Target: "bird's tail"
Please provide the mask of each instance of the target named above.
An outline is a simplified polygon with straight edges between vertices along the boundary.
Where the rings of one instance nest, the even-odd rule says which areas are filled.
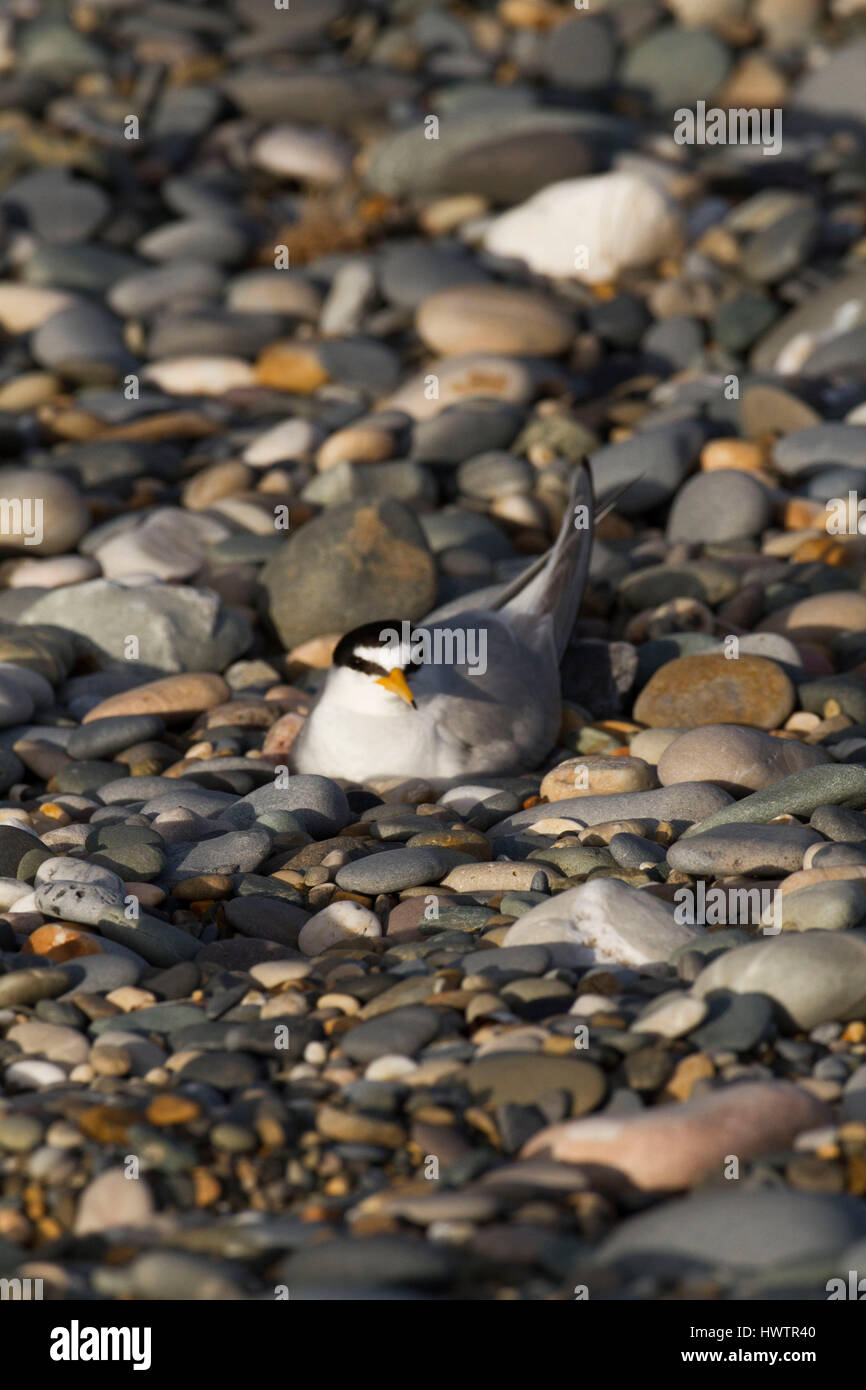
[[[569,498],[557,538],[552,548],[504,589],[491,606],[510,616],[529,616],[540,619],[549,616],[552,621],[553,637],[558,658],[562,658],[573,630],[588,574],[596,516],[591,473],[587,461],[582,459],[575,473]]]

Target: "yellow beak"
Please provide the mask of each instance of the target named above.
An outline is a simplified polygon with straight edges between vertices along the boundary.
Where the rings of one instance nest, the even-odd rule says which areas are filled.
[[[402,670],[398,668],[393,668],[388,675],[378,679],[377,683],[401,698],[413,708],[416,708],[416,703]]]

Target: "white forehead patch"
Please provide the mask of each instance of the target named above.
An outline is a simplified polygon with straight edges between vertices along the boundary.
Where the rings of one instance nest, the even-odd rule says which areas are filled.
[[[353,649],[356,656],[381,668],[386,674],[396,667],[403,669],[409,664],[411,653],[411,646],[398,640],[383,646],[377,646],[359,645]]]

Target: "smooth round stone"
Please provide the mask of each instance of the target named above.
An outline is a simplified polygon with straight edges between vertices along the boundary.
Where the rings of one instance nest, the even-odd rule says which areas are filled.
[[[420,1005],[410,1005],[396,1008],[359,1024],[340,1037],[340,1048],[353,1062],[368,1063],[382,1056],[393,1054],[412,1057],[435,1038],[439,1030],[440,1017],[435,1009]]]
[[[811,816],[809,824],[833,842],[846,844],[859,844],[866,841],[866,817],[859,812],[842,806],[829,804],[816,807]]]
[[[131,1181],[122,1166],[104,1170],[89,1182],[81,1194],[77,1206],[74,1229],[79,1236],[103,1232],[118,1228],[145,1227],[151,1223],[153,1215],[153,1202],[147,1182]]]
[[[734,1270],[761,1270],[777,1265],[782,1269],[791,1268],[811,1258],[825,1260],[830,1252],[840,1252],[866,1233],[866,1218],[862,1205],[852,1197],[799,1192],[769,1187],[752,1190],[732,1190],[737,1184],[730,1184],[722,1191],[703,1192],[657,1206],[621,1223],[602,1243],[597,1257],[603,1265],[616,1265],[644,1276],[648,1270],[681,1279],[685,1273],[722,1267]],[[735,1087],[728,1104],[737,1100]]]
[[[269,814],[275,811],[289,812],[295,822],[311,835],[321,838],[335,835],[352,821],[353,815],[343,790],[328,778],[312,774],[291,776],[286,787],[279,787],[272,783],[267,783],[251,792],[223,811],[220,817],[221,823],[228,822],[242,828],[257,823],[266,823]]]
[[[793,892],[784,893],[781,906],[781,926],[783,931],[801,932],[817,930],[832,931],[846,931],[861,924],[866,916],[866,888],[861,881],[833,882],[829,881],[807,886]]]
[[[607,1088],[606,1078],[600,1067],[583,1059],[513,1051],[504,1051],[488,1055],[470,1063],[459,1072],[459,1081],[468,1088],[476,1103],[486,1105],[533,1105],[556,1092],[564,1092],[568,1098],[570,1116],[580,1116],[596,1108],[604,1098]]]
[[[548,801],[553,802],[582,795],[591,796],[634,792],[652,789],[656,784],[656,778],[651,768],[638,757],[610,757],[588,755],[568,759],[547,773],[541,784],[540,795]]]
[[[248,271],[234,277],[229,284],[226,297],[226,307],[233,312],[267,312],[314,323],[318,321],[321,305],[321,294],[311,281],[297,272],[263,269]]]
[[[696,781],[645,792],[568,798],[552,806],[542,803],[509,815],[488,828],[488,836],[493,841],[496,852],[500,852],[498,846],[506,837],[519,833],[552,816],[574,821],[577,827],[601,825],[620,820],[700,821],[728,808],[731,802],[729,794],[710,784]]]
[[[703,1000],[694,999],[690,994],[678,990],[669,992],[655,998],[642,1011],[631,1027],[631,1032],[653,1034],[669,1038],[683,1037],[702,1023],[708,1012],[708,1007]]]
[[[74,548],[89,525],[89,514],[84,500],[70,482],[57,473],[35,469],[1,468],[0,473],[0,493],[9,505],[9,529],[4,531],[2,539],[5,547],[33,555],[54,555]]]
[[[66,555],[43,559],[23,559],[14,563],[14,568],[9,572],[8,583],[10,588],[37,588],[50,589],[72,585],[94,578],[99,572],[99,565],[88,557],[72,555]]]
[[[770,523],[772,516],[772,496],[763,484],[742,471],[729,469],[700,473],[688,480],[677,494],[670,513],[667,533],[670,541],[711,542],[727,541],[760,534]]]
[[[256,378],[253,367],[241,357],[228,355],[191,355],[171,357],[148,365],[143,374],[146,379],[153,382],[159,389],[171,395],[222,396],[225,392],[255,386]]]
[[[332,903],[307,921],[302,928],[298,940],[298,947],[305,955],[316,956],[325,951],[331,946],[354,937],[378,937],[382,935],[381,925],[376,915],[357,903],[347,900]]]
[[[488,352],[512,355],[555,356],[565,351],[574,337],[575,329],[571,319],[564,311],[542,295],[500,285],[479,285],[445,289],[424,299],[417,311],[415,321],[416,331],[431,350],[444,356],[463,353]]]
[[[35,848],[40,848],[41,842],[35,833],[22,827],[6,823],[0,824],[0,875],[7,878],[18,878],[17,869],[24,856]]]
[[[229,874],[254,872],[267,857],[271,846],[271,836],[263,830],[233,830],[226,834],[216,836],[195,846],[180,845],[170,849],[167,874],[173,883],[207,874]]]
[[[230,698],[231,690],[220,675],[205,673],[185,673],[142,684],[132,689],[110,697],[89,710],[82,721],[84,725],[110,718],[133,716],[159,716],[168,720],[174,718],[184,720],[225,702]]]
[[[692,874],[779,876],[802,869],[803,855],[811,845],[821,842],[816,831],[800,826],[747,825],[725,825],[689,837],[671,846],[667,856],[670,867]]]
[[[712,337],[723,347],[733,353],[742,354],[752,347],[754,343],[768,331],[779,317],[780,311],[774,300],[756,291],[744,291],[718,305],[712,319]]]
[[[309,914],[294,903],[275,896],[249,894],[228,902],[224,906],[225,920],[234,931],[251,938],[271,941],[294,948],[298,943],[299,930],[309,919]]]
[[[558,86],[580,92],[594,92],[605,88],[613,77],[617,58],[615,30],[604,15],[597,17],[582,15],[557,26],[549,31],[543,50],[543,63],[545,72],[550,81]]]
[[[6,332],[15,335],[31,332],[60,310],[68,307],[73,301],[69,294],[59,290],[13,282],[0,282],[0,324]]]
[[[41,366],[56,371],[77,381],[101,383],[113,381],[124,372],[135,372],[137,362],[125,345],[120,321],[98,304],[82,300],[55,314],[40,326],[32,336],[30,346],[33,358]]]
[[[376,619],[392,608],[394,592],[400,592],[401,612],[413,621],[431,610],[435,601],[435,578],[433,561],[415,516],[397,500],[389,499],[366,504],[351,504],[332,508],[310,521],[265,565],[260,579],[270,601],[270,616],[285,647],[289,649],[323,633],[346,631]]]
[[[747,240],[742,250],[741,267],[745,275],[764,284],[772,284],[795,272],[801,265],[807,262],[818,241],[820,221],[817,209],[812,205],[792,210]]]
[[[773,460],[779,470],[786,476],[797,477],[816,468],[826,468],[832,465],[849,465],[859,468],[866,468],[866,425],[848,424],[832,422],[796,430],[777,441],[773,453]]]
[[[731,54],[725,43],[716,35],[704,30],[687,30],[667,26],[654,30],[648,37],[640,39],[629,49],[620,73],[620,81],[627,86],[649,94],[655,107],[661,111],[669,111],[676,107],[693,107],[700,98],[709,105],[714,92],[720,87],[728,73],[731,63]]]
[[[414,427],[410,455],[418,463],[457,464],[486,452],[507,448],[514,440],[524,418],[524,411],[511,403],[482,399],[450,405],[432,418],[418,422]],[[485,524],[498,536],[501,548],[503,539],[499,528],[490,527],[484,518],[470,517],[464,512],[453,513],[454,520],[464,525]],[[424,518],[425,524],[435,525],[443,513]],[[506,545],[499,553],[509,553]]]
[[[43,999],[55,998],[67,990],[73,977],[70,969],[44,968],[13,969],[0,977],[0,1008],[9,1008],[21,1005],[32,1005]]]
[[[323,1292],[369,1290],[383,1289],[392,1297],[395,1290],[403,1297],[412,1297],[406,1291],[425,1291],[446,1288],[454,1279],[454,1257],[449,1250],[432,1241],[409,1236],[387,1234],[367,1236],[363,1240],[338,1238],[319,1245],[296,1250],[276,1267],[274,1277],[304,1295],[305,1290],[315,1299]]]
[[[601,114],[531,106],[523,94],[486,88],[480,101],[446,111],[444,95],[438,107],[443,114],[438,140],[425,139],[425,127],[419,120],[381,141],[373,150],[365,175],[375,189],[398,198],[470,193],[504,205],[512,204],[558,181],[586,173],[592,164],[592,144],[622,130],[621,124]],[[460,92],[452,100],[459,104]]]
[[[465,856],[454,851],[432,848],[387,850],[350,863],[337,870],[336,879],[338,886],[349,891],[370,894],[398,892],[410,887],[439,882],[453,869],[455,863],[463,860]]]
[[[721,824],[737,822],[766,823],[783,813],[808,818],[818,807],[847,806],[856,808],[866,806],[866,768],[853,765],[838,765],[828,764],[793,773],[773,784],[712,813],[697,827],[703,831]],[[821,829],[817,822],[812,828]]]
[[[13,208],[25,217],[30,230],[40,239],[53,244],[62,244],[87,241],[104,220],[111,207],[107,195],[97,184],[81,178],[71,178],[65,168],[36,169],[5,188],[0,203],[7,211]]]
[[[691,988],[697,997],[707,997],[717,990],[731,990],[738,993],[766,995],[778,1005],[787,1024],[797,1029],[810,1029],[825,1021],[844,1022],[861,1016],[866,998],[866,934],[859,929],[842,932],[821,932],[785,933],[725,952],[711,961],[699,975]]]
[[[62,1084],[67,1081],[68,1074],[64,1067],[57,1064],[36,1058],[28,1058],[14,1061],[7,1065],[4,1072],[4,1083],[11,1090],[39,1090]]]
[[[144,264],[136,257],[107,246],[95,244],[68,244],[56,247],[44,241],[36,247],[24,266],[24,278],[29,283],[90,293],[103,294],[119,279],[144,269]]]
[[[67,746],[67,751],[72,758],[88,760],[112,755],[140,742],[158,738],[164,731],[164,721],[158,714],[118,716],[95,720],[74,730]]]
[[[678,658],[660,668],[643,689],[634,706],[634,719],[653,727],[683,726],[690,728],[719,723],[745,724],[767,729],[781,727],[795,706],[795,691],[790,679],[775,663],[760,657],[741,654],[736,660],[713,654],[700,654]]]
[[[200,300],[207,301],[221,296],[225,282],[224,273],[211,261],[192,259],[178,260],[124,276],[114,282],[105,298],[109,307],[124,317],[143,316],[171,308],[178,299]]]
[[[704,331],[699,321],[686,315],[672,315],[651,327],[644,336],[643,349],[649,356],[660,358],[670,368],[687,369],[700,359],[704,341]]]
[[[230,1091],[254,1085],[260,1078],[260,1065],[254,1057],[238,1052],[207,1052],[194,1057],[183,1066],[178,1074],[184,1082],[194,1081],[224,1091]]]
[[[617,510],[627,516],[639,515],[670,499],[677,491],[699,456],[705,438],[703,428],[696,422],[681,422],[640,432],[623,441],[604,446],[591,456],[590,463],[596,494],[602,498],[627,486],[629,490],[616,502]]]
[[[658,762],[658,780],[664,786],[686,781],[709,780],[735,795],[764,788],[795,772],[830,761],[829,755],[820,747],[810,746],[793,739],[774,738],[756,729],[730,724],[707,725],[681,734],[667,743]]]
[[[503,946],[544,945],[550,949],[554,963],[568,967],[620,965],[637,968],[665,960],[679,947],[699,937],[694,929],[676,922],[671,906],[615,879],[600,878],[558,894],[527,913],[507,930]]]
[[[575,278],[591,284],[616,280],[624,270],[640,267],[669,254],[681,241],[681,220],[677,209],[655,185],[630,171],[615,171],[587,178],[562,181],[543,189],[527,202],[502,214],[489,225],[484,237],[485,248],[496,256],[523,260],[533,273],[558,278]],[[576,255],[576,246],[585,254]]]
[[[83,1034],[72,1028],[33,1020],[19,1024],[9,1030],[6,1035],[26,1055],[36,1055],[51,1061],[73,1065],[86,1061],[89,1053],[89,1042]]]
[[[292,418],[281,422],[259,435],[244,449],[243,460],[254,467],[264,467],[277,462],[292,460],[307,460],[315,448],[320,438],[320,431],[312,422],[299,418]]]
[[[446,244],[430,242],[404,242],[391,245],[385,244],[380,254],[380,277],[382,293],[389,302],[402,308],[413,309],[442,292],[455,291],[489,283],[489,276],[482,266],[458,244]]]
[[[627,1184],[640,1191],[664,1192],[687,1188],[722,1169],[727,1155],[734,1153],[743,1159],[790,1147],[799,1132],[827,1123],[831,1113],[825,1104],[790,1082],[757,1082],[721,1089],[677,1105],[657,1106],[635,1115],[589,1118],[552,1126],[535,1135],[522,1152],[528,1158],[545,1152],[558,1161],[592,1165],[606,1187]]]
[[[250,159],[254,165],[276,175],[321,187],[330,187],[345,178],[351,168],[352,151],[347,142],[330,132],[313,129],[309,126],[298,126],[285,124],[265,131],[253,143],[250,150]]]
[[[827,285],[809,295],[778,322],[756,345],[751,355],[750,365],[757,372],[773,371],[787,374],[797,372],[818,344],[829,334],[833,337],[839,330],[840,319],[848,332],[866,323],[866,270],[861,269],[833,280]]]
[[[7,675],[10,669],[7,665],[0,675],[0,727],[4,728],[24,723],[33,715],[34,701],[23,681],[19,682]]]
[[[461,464],[456,473],[458,489],[463,495],[481,500],[493,500],[512,495],[529,493],[534,481],[532,467],[525,460],[504,452],[492,452],[479,455]]]
[[[775,610],[759,623],[759,630],[783,634],[798,643],[826,642],[841,634],[866,630],[866,594],[850,591],[832,591],[818,594],[799,600],[791,605]]]
[[[866,112],[860,76],[866,56],[866,41],[861,39],[843,44],[829,53],[827,62],[813,71],[806,71],[794,88],[790,96],[796,119],[807,122],[812,119],[819,129],[832,128],[836,130],[851,129],[860,134]],[[787,28],[782,21],[782,42],[787,38]]]
[[[241,357],[256,357],[284,328],[283,319],[277,314],[234,313],[220,309],[191,309],[185,313],[166,311],[151,327],[147,342],[148,355],[153,358],[181,358],[185,356],[226,354]]]
[[[213,214],[209,217],[191,217],[165,223],[149,231],[137,241],[135,249],[143,256],[159,262],[200,259],[218,264],[231,265],[244,259],[248,248],[248,235],[240,224]]]
[[[800,705],[806,711],[821,714],[831,702],[839,707],[840,712],[859,725],[866,723],[866,681],[855,672],[820,679],[804,682],[798,689]]]
[[[616,864],[623,868],[632,869],[640,869],[660,863],[666,858],[663,847],[641,835],[628,833],[619,833],[612,837],[610,843],[610,853]]]
[[[384,409],[403,411],[414,420],[422,422],[438,415],[442,410],[473,397],[491,399],[516,405],[525,405],[534,393],[533,375],[524,363],[503,355],[476,353],[437,359],[426,370],[411,377],[383,402]],[[438,394],[431,393],[430,376],[437,378]]]
[[[42,1142],[44,1129],[42,1124],[37,1117],[13,1112],[0,1115],[0,1148],[9,1153],[29,1153]]]

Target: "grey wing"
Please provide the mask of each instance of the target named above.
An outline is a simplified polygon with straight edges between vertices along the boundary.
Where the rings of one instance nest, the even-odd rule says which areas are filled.
[[[550,622],[520,619],[513,624],[504,622],[499,615],[483,610],[461,614],[460,624],[437,623],[424,626],[436,651],[436,633],[440,634],[439,650],[446,650],[445,634],[463,632],[473,637],[474,662],[429,663],[411,681],[414,694],[433,721],[437,741],[446,749],[451,746],[464,765],[504,772],[530,766],[540,761],[553,745],[558,730],[560,710],[559,675]],[[524,638],[533,636],[532,647]]]

